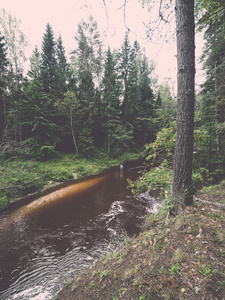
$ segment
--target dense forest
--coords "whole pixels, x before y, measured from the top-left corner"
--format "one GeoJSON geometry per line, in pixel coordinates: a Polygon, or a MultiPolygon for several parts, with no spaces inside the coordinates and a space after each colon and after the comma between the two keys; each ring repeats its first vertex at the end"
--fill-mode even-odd
{"type": "MultiPolygon", "coordinates": [[[[163,195],[169,189],[175,145],[176,99],[168,84],[158,85],[157,80],[153,75],[154,64],[141,48],[137,40],[131,45],[128,31],[124,38],[124,41],[119,49],[105,49],[97,24],[93,17],[79,23],[75,37],[77,47],[71,54],[71,60],[67,61],[66,53],[61,35],[56,40],[52,26],[47,24],[43,36],[41,49],[35,48],[30,59],[30,68],[25,75],[24,66],[25,57],[24,50],[27,44],[26,38],[20,28],[18,20],[2,9],[0,21],[1,25],[0,40],[0,67],[1,71],[0,84],[0,152],[4,161],[14,156],[35,160],[44,161],[53,157],[60,153],[79,153],[87,157],[92,157],[98,149],[114,155],[130,151],[145,151],[147,159],[154,163],[156,160],[163,163],[157,174],[144,174],[142,180],[137,183],[142,190],[145,186],[162,188],[163,195]]],[[[205,46],[201,59],[205,70],[206,79],[195,99],[195,126],[194,137],[193,180],[195,187],[215,181],[223,177],[225,164],[225,89],[224,78],[225,40],[224,23],[225,5],[222,1],[206,1],[196,1],[195,9],[196,13],[197,30],[204,32],[205,46]]]]}
{"type": "Polygon", "coordinates": [[[8,26],[1,37],[1,95],[1,124],[0,129],[1,153],[11,150],[28,151],[35,159],[47,159],[53,156],[57,150],[68,153],[74,151],[87,155],[91,155],[96,147],[103,148],[109,153],[116,153],[141,147],[145,144],[154,140],[158,127],[154,120],[158,115],[156,109],[161,108],[160,97],[155,97],[153,92],[152,65],[141,50],[137,41],[131,46],[128,33],[124,38],[124,42],[119,50],[113,50],[109,48],[104,52],[97,24],[91,16],[87,24],[84,20],[79,26],[75,39],[79,48],[73,50],[70,64],[67,60],[61,36],[55,41],[53,29],[48,23],[43,38],[41,51],[36,47],[30,60],[30,68],[26,76],[24,76],[22,47],[25,39],[21,32],[17,32],[16,20],[5,14],[8,26]]]}

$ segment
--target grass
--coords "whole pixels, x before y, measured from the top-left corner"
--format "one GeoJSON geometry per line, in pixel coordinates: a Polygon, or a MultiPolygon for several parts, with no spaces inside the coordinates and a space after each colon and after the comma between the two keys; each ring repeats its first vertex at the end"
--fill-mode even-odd
{"type": "Polygon", "coordinates": [[[109,272],[108,270],[105,270],[101,272],[99,276],[100,278],[100,283],[106,276],[107,278],[107,276],[109,272]]]}
{"type": "Polygon", "coordinates": [[[200,271],[198,272],[206,276],[206,278],[207,278],[212,275],[213,270],[209,268],[204,264],[200,264],[199,267],[198,271],[200,271]]]}
{"type": "Polygon", "coordinates": [[[94,158],[86,158],[76,153],[70,154],[59,154],[56,158],[43,162],[32,160],[28,160],[20,159],[16,156],[6,160],[0,160],[0,208],[4,209],[12,202],[19,198],[35,192],[39,192],[56,184],[77,178],[81,178],[92,175],[95,175],[106,169],[123,163],[129,160],[134,160],[139,158],[141,154],[133,154],[125,153],[117,158],[113,157],[108,154],[99,151],[94,158]]]}
{"type": "Polygon", "coordinates": [[[172,264],[171,266],[172,267],[168,269],[169,273],[170,273],[171,277],[174,277],[174,274],[177,273],[181,276],[181,273],[178,271],[180,267],[178,263],[174,264],[176,265],[172,264]]]}
{"type": "MultiPolygon", "coordinates": [[[[153,216],[147,215],[144,231],[137,236],[128,239],[125,234],[123,242],[114,253],[109,253],[95,263],[91,273],[85,270],[78,276],[74,279],[73,284],[65,286],[61,292],[56,297],[57,300],[64,300],[75,299],[79,295],[80,299],[169,299],[191,299],[196,300],[200,298],[209,299],[223,299],[225,292],[225,268],[224,264],[225,258],[225,236],[224,232],[225,224],[225,211],[208,205],[201,204],[193,207],[188,207],[179,215],[175,217],[169,217],[169,221],[166,221],[167,217],[167,212],[163,206],[160,212],[153,216]],[[91,281],[94,285],[87,289],[87,287],[91,281]],[[72,285],[76,285],[76,289],[71,290],[72,285]],[[101,288],[104,283],[104,289],[101,288]]],[[[206,199],[210,199],[210,194],[197,196],[206,199]]]]}
{"type": "Polygon", "coordinates": [[[221,203],[225,203],[225,180],[223,180],[218,184],[214,185],[205,187],[202,189],[202,193],[210,193],[211,196],[221,199],[221,203]]]}

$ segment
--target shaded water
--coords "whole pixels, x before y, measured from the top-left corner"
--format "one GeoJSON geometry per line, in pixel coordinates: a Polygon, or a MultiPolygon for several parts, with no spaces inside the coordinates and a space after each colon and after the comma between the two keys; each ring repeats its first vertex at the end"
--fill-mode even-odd
{"type": "Polygon", "coordinates": [[[136,179],[140,168],[133,162],[112,169],[103,175],[83,181],[39,199],[22,207],[9,215],[5,215],[0,221],[0,299],[4,300],[17,299],[35,299],[40,300],[51,299],[62,286],[66,282],[75,275],[78,271],[87,266],[106,252],[115,250],[125,231],[130,235],[137,233],[142,229],[145,214],[152,211],[154,199],[145,195],[133,196],[127,188],[127,178],[136,179]]]}

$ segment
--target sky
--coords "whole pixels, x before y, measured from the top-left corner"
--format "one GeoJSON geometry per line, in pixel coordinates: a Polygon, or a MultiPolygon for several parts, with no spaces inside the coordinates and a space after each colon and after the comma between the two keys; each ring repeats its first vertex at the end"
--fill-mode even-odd
{"type": "MultiPolygon", "coordinates": [[[[176,81],[176,47],[175,42],[172,38],[169,43],[163,42],[163,38],[158,41],[154,38],[152,42],[146,38],[146,27],[143,25],[156,18],[158,7],[154,7],[156,9],[151,16],[146,8],[142,8],[140,3],[136,0],[128,0],[125,14],[122,6],[125,1],[119,0],[105,0],[106,6],[104,4],[104,0],[10,0],[1,0],[1,7],[13,16],[22,21],[21,29],[28,39],[29,45],[25,53],[28,59],[31,55],[36,45],[41,49],[42,38],[45,30],[47,22],[52,26],[56,40],[60,34],[68,56],[70,52],[76,48],[76,43],[74,38],[76,34],[78,24],[83,18],[86,22],[91,14],[98,23],[99,31],[103,34],[104,38],[103,42],[107,48],[108,44],[112,49],[120,47],[124,39],[125,33],[128,27],[130,31],[129,37],[133,43],[136,38],[144,49],[145,47],[145,52],[149,59],[155,61],[155,72],[159,78],[160,82],[169,80],[172,86],[176,81]]],[[[199,57],[203,43],[199,36],[196,40],[196,56],[199,57]]],[[[201,74],[198,67],[196,76],[197,82],[202,82],[202,72],[201,74]]],[[[172,30],[174,29],[172,24],[172,30]]]]}

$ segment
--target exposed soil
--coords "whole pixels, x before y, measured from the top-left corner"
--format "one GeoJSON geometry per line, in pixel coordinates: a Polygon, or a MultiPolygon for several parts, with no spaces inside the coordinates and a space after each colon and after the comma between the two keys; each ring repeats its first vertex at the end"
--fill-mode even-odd
{"type": "MultiPolygon", "coordinates": [[[[146,220],[146,229],[138,236],[130,239],[126,237],[123,244],[117,252],[111,253],[101,258],[90,268],[85,270],[71,282],[62,289],[55,299],[59,300],[82,299],[166,299],[204,299],[221,300],[225,298],[225,211],[213,205],[208,205],[197,202],[196,207],[188,207],[177,217],[168,217],[165,210],[153,217],[149,216],[146,220]]],[[[216,188],[209,192],[196,195],[195,199],[224,203],[225,193],[216,194],[216,188]]]]}

